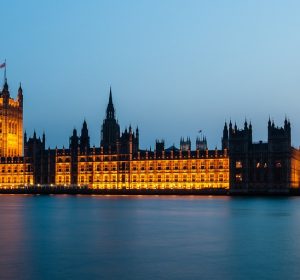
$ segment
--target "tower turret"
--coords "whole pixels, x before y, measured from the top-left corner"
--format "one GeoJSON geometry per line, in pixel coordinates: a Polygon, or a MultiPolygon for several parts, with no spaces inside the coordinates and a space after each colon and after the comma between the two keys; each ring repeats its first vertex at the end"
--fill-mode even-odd
{"type": "Polygon", "coordinates": [[[83,125],[81,130],[80,143],[80,151],[83,153],[89,150],[90,148],[90,137],[89,137],[87,125],[86,120],[84,120],[83,125]]]}
{"type": "Polygon", "coordinates": [[[227,122],[225,122],[223,130],[222,145],[222,149],[225,150],[223,149],[228,149],[228,133],[227,122]]]}
{"type": "Polygon", "coordinates": [[[20,108],[21,107],[23,107],[23,90],[22,89],[21,82],[19,86],[17,99],[19,103],[20,108]]]}

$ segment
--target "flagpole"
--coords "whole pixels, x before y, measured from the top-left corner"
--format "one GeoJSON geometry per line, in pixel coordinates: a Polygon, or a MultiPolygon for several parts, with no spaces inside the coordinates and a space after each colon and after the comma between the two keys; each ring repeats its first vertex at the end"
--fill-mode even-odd
{"type": "Polygon", "coordinates": [[[4,84],[6,81],[6,60],[5,58],[5,63],[4,76],[4,84]]]}

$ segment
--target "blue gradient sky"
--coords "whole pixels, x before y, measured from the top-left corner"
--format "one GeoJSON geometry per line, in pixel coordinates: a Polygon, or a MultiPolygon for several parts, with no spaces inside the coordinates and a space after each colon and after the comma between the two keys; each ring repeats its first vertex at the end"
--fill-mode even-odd
{"type": "Polygon", "coordinates": [[[48,146],[68,146],[68,139],[74,127],[79,128],[86,117],[91,137],[91,144],[100,145],[100,129],[108,99],[109,86],[111,85],[118,119],[122,129],[127,125],[140,126],[141,148],[153,146],[156,138],[165,138],[167,146],[178,143],[181,136],[190,136],[193,142],[200,128],[207,135],[209,147],[219,146],[224,121],[231,119],[241,126],[246,118],[253,120],[254,140],[265,140],[267,136],[266,126],[269,115],[281,126],[286,114],[292,122],[293,145],[300,146],[300,112],[299,108],[300,74],[300,1],[253,0],[199,1],[140,1],[73,1],[19,1],[0,1],[1,18],[0,39],[0,61],[7,59],[7,74],[12,97],[17,95],[18,82],[22,81],[25,101],[24,126],[30,135],[35,128],[39,135],[45,129],[48,146]]]}

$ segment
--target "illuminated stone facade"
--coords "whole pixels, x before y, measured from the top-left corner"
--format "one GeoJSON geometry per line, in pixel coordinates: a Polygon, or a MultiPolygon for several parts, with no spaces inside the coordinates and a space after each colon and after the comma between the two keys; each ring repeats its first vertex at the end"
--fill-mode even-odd
{"type": "Polygon", "coordinates": [[[7,81],[5,81],[0,100],[1,108],[0,141],[0,188],[19,187],[30,185],[53,185],[69,187],[76,186],[85,186],[96,189],[136,190],[159,189],[191,190],[206,189],[228,189],[232,192],[271,191],[287,191],[292,188],[299,188],[300,176],[300,151],[291,146],[291,128],[289,120],[285,120],[283,127],[276,127],[270,120],[268,124],[268,142],[252,143],[252,125],[245,122],[243,129],[239,129],[230,122],[229,128],[225,122],[222,138],[222,149],[208,150],[206,137],[197,138],[194,151],[190,138],[181,138],[179,148],[173,146],[166,148],[163,140],[156,142],[155,151],[139,149],[139,128],[134,129],[130,126],[122,132],[116,119],[111,90],[105,118],[102,125],[101,132],[100,147],[91,147],[87,121],[83,122],[80,137],[75,128],[69,140],[69,147],[60,149],[46,149],[46,138],[44,133],[41,139],[34,133],[28,140],[25,132],[24,139],[24,157],[22,136],[23,122],[23,93],[20,85],[17,100],[10,98],[7,81]]]}
{"type": "Polygon", "coordinates": [[[55,184],[68,186],[73,185],[87,186],[92,188],[103,189],[180,189],[229,188],[229,161],[227,153],[227,149],[208,151],[207,146],[206,139],[197,139],[197,150],[192,151],[190,139],[180,141],[180,149],[173,147],[165,150],[163,141],[157,141],[155,151],[140,150],[139,145],[139,131],[137,127],[134,132],[130,125],[121,135],[119,125],[116,120],[111,90],[110,90],[108,106],[106,112],[106,117],[103,122],[101,135],[100,148],[90,147],[88,130],[86,120],[83,124],[80,137],[77,134],[77,130],[73,129],[73,134],[70,138],[69,149],[55,149],[55,184]]]}
{"type": "Polygon", "coordinates": [[[85,185],[93,188],[106,189],[180,189],[229,188],[229,160],[227,155],[227,151],[198,151],[164,150],[161,152],[140,151],[135,154],[104,154],[102,149],[93,148],[87,153],[79,153],[76,158],[77,174],[72,173],[72,166],[74,166],[74,160],[71,155],[70,150],[61,149],[56,151],[56,169],[55,184],[60,185],[70,185],[72,180],[78,185],[85,185]]]}
{"type": "Polygon", "coordinates": [[[33,185],[34,181],[33,180],[33,173],[32,166],[31,162],[29,158],[21,157],[12,157],[14,158],[8,157],[6,158],[2,157],[0,161],[0,187],[3,188],[16,187],[20,187],[29,185],[33,185]]]}
{"type": "Polygon", "coordinates": [[[23,156],[23,94],[21,86],[19,87],[17,99],[16,100],[10,97],[9,87],[6,78],[5,81],[4,86],[0,96],[0,157],[18,157],[23,156]]]}
{"type": "Polygon", "coordinates": [[[30,158],[23,157],[23,91],[21,85],[19,86],[17,100],[10,97],[9,87],[6,79],[2,90],[0,93],[0,187],[5,188],[20,186],[30,185],[34,183],[33,174],[33,170],[30,158]]]}

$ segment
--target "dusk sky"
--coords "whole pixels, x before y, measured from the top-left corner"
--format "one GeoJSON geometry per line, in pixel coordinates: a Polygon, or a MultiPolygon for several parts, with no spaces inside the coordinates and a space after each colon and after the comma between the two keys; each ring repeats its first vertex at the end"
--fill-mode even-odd
{"type": "MultiPolygon", "coordinates": [[[[298,147],[300,143],[300,1],[253,0],[199,1],[141,1],[73,1],[28,1],[2,0],[0,4],[1,18],[0,41],[0,63],[7,59],[7,75],[11,96],[15,97],[21,80],[24,93],[24,127],[30,136],[35,128],[38,135],[46,132],[47,146],[67,146],[73,128],[81,129],[82,121],[86,118],[91,138],[91,145],[99,146],[101,125],[103,120],[111,85],[117,117],[122,130],[130,124],[134,127],[140,126],[140,148],[153,148],[156,138],[165,139],[167,146],[178,145],[181,136],[190,136],[193,144],[200,129],[208,139],[209,148],[220,147],[220,143],[224,121],[237,121],[238,126],[242,126],[246,118],[252,121],[255,141],[267,139],[267,122],[270,115],[277,125],[282,125],[286,114],[292,122],[292,144],[298,147]]],[[[0,69],[1,82],[4,70],[0,69]]]]}

